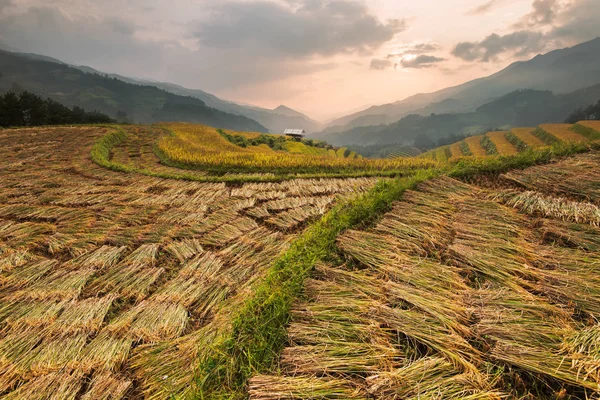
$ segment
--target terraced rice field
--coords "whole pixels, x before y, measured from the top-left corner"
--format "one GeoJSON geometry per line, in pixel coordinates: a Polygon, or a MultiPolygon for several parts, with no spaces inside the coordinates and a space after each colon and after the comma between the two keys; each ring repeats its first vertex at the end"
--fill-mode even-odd
{"type": "Polygon", "coordinates": [[[490,132],[486,134],[495,145],[497,150],[500,155],[513,155],[518,153],[517,149],[507,140],[506,136],[506,132],[500,131],[496,131],[494,132],[490,132]]]}
{"type": "Polygon", "coordinates": [[[486,150],[481,146],[481,142],[482,136],[472,136],[466,138],[465,141],[473,155],[473,156],[480,157],[486,156],[487,154],[486,150]]]}
{"type": "Polygon", "coordinates": [[[537,136],[533,135],[534,128],[514,128],[510,131],[528,146],[528,147],[533,149],[544,146],[546,144],[541,140],[537,136]]]}
{"type": "Polygon", "coordinates": [[[596,131],[600,132],[600,121],[580,121],[579,124],[592,129],[596,131]]]}
{"type": "Polygon", "coordinates": [[[568,124],[544,124],[539,126],[541,129],[557,138],[558,140],[568,142],[583,142],[587,140],[586,138],[571,130],[572,125],[568,124]]]}
{"type": "MultiPolygon", "coordinates": [[[[0,393],[7,399],[110,399],[133,398],[163,399],[193,394],[195,374],[202,354],[208,350],[213,338],[231,325],[232,311],[251,295],[251,287],[262,279],[273,261],[306,226],[329,210],[340,199],[364,192],[374,185],[376,178],[289,180],[283,182],[234,184],[206,183],[116,172],[99,167],[90,161],[91,146],[111,129],[91,127],[69,128],[59,127],[0,131],[0,374],[0,393]]],[[[182,172],[163,165],[152,152],[152,140],[160,136],[157,128],[130,127],[131,136],[114,149],[114,159],[128,165],[171,173],[182,172]]]]}
{"type": "Polygon", "coordinates": [[[448,161],[454,161],[462,157],[463,153],[460,146],[460,142],[458,142],[453,144],[448,147],[450,153],[450,157],[448,157],[448,161]]]}
{"type": "Polygon", "coordinates": [[[479,186],[444,177],[420,184],[416,190],[405,192],[401,200],[373,226],[344,232],[337,239],[336,257],[318,265],[305,285],[304,296],[294,303],[287,344],[271,374],[254,375],[249,384],[250,400],[300,399],[553,399],[560,398],[581,399],[596,398],[600,392],[600,358],[596,347],[600,336],[600,191],[599,153],[595,152],[543,166],[510,172],[479,186]]]}

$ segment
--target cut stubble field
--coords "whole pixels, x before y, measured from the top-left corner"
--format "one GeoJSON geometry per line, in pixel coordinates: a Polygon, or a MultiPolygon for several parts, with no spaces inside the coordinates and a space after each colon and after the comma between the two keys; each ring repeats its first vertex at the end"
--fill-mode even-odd
{"type": "MultiPolygon", "coordinates": [[[[279,152],[264,145],[242,148],[224,139],[215,129],[187,124],[163,124],[159,126],[56,127],[0,131],[0,385],[0,394],[9,399],[290,399],[412,399],[589,398],[599,393],[598,317],[600,312],[599,249],[598,143],[558,144],[506,157],[477,157],[483,147],[453,164],[420,159],[371,160],[279,152]]],[[[464,153],[459,144],[449,151],[452,156],[464,153]]],[[[252,140],[258,134],[236,133],[252,140]]]]}

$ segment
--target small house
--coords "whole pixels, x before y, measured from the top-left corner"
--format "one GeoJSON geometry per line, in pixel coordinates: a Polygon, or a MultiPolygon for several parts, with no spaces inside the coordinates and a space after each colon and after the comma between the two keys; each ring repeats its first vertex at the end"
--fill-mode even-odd
{"type": "Polygon", "coordinates": [[[304,138],[306,132],[302,129],[285,129],[283,134],[290,137],[295,138],[301,139],[304,138]]]}

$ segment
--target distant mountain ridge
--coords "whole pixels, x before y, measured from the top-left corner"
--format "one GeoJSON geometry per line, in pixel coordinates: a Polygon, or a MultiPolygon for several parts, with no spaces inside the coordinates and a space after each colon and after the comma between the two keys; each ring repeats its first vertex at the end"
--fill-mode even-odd
{"type": "Polygon", "coordinates": [[[75,68],[52,58],[31,54],[13,53],[0,50],[0,93],[11,91],[29,91],[43,97],[48,97],[69,107],[79,106],[89,110],[96,110],[112,117],[125,113],[131,122],[148,123],[173,120],[200,123],[216,127],[239,130],[267,132],[267,128],[250,118],[225,112],[209,106],[200,99],[173,94],[154,86],[130,82],[120,79],[75,68]]]}
{"type": "Polygon", "coordinates": [[[513,127],[534,126],[544,123],[557,123],[562,122],[575,110],[593,103],[600,99],[600,84],[566,94],[556,95],[549,91],[542,91],[530,89],[514,91],[479,107],[474,112],[462,113],[433,114],[426,116],[411,114],[394,123],[386,125],[358,127],[343,132],[324,135],[328,142],[336,146],[357,145],[373,145],[392,144],[413,145],[416,140],[425,136],[434,141],[453,135],[469,135],[483,133],[497,129],[507,130],[513,127]]]}
{"type": "Polygon", "coordinates": [[[30,53],[23,53],[8,51],[14,55],[36,61],[47,61],[75,68],[87,73],[102,75],[135,85],[152,86],[176,95],[195,98],[204,102],[206,106],[228,113],[246,117],[255,121],[273,133],[279,133],[288,128],[301,128],[310,133],[321,130],[323,125],[305,115],[286,106],[282,105],[273,110],[257,107],[239,104],[221,99],[214,95],[197,89],[190,89],[171,83],[153,81],[123,76],[118,74],[102,72],[91,67],[72,65],[51,57],[30,53]]]}
{"type": "Polygon", "coordinates": [[[460,85],[443,89],[432,93],[418,94],[397,102],[371,107],[367,109],[332,121],[318,137],[337,132],[349,131],[354,128],[369,125],[389,124],[409,114],[429,115],[433,113],[462,113],[474,111],[478,107],[515,90],[522,89],[548,90],[558,94],[570,92],[600,83],[600,37],[569,48],[556,50],[543,55],[539,55],[528,61],[516,62],[504,69],[490,76],[473,80],[460,85]]]}
{"type": "MultiPolygon", "coordinates": [[[[130,83],[154,86],[173,94],[192,97],[203,101],[206,105],[228,113],[244,116],[252,119],[264,126],[272,133],[282,133],[285,128],[300,128],[305,130],[310,133],[319,131],[322,127],[322,124],[309,118],[309,117],[286,106],[282,105],[273,110],[252,106],[242,105],[221,99],[214,95],[197,89],[189,89],[182,86],[170,83],[152,81],[134,78],[126,77],[116,74],[105,74],[105,75],[130,83]]],[[[102,74],[104,73],[87,66],[76,66],[74,67],[87,72],[102,74]]]]}

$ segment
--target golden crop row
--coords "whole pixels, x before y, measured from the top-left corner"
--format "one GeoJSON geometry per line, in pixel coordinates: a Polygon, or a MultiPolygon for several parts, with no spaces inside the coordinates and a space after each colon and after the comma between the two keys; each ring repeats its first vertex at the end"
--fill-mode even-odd
{"type": "Polygon", "coordinates": [[[199,125],[187,124],[171,124],[163,126],[171,131],[174,135],[162,137],[157,144],[158,149],[172,162],[190,167],[214,170],[233,171],[263,171],[294,172],[321,171],[333,173],[341,172],[382,171],[390,171],[414,168],[432,167],[436,164],[430,160],[418,159],[366,159],[334,158],[327,155],[322,156],[301,154],[292,154],[282,151],[275,151],[265,146],[242,148],[226,140],[213,128],[199,125]]]}

